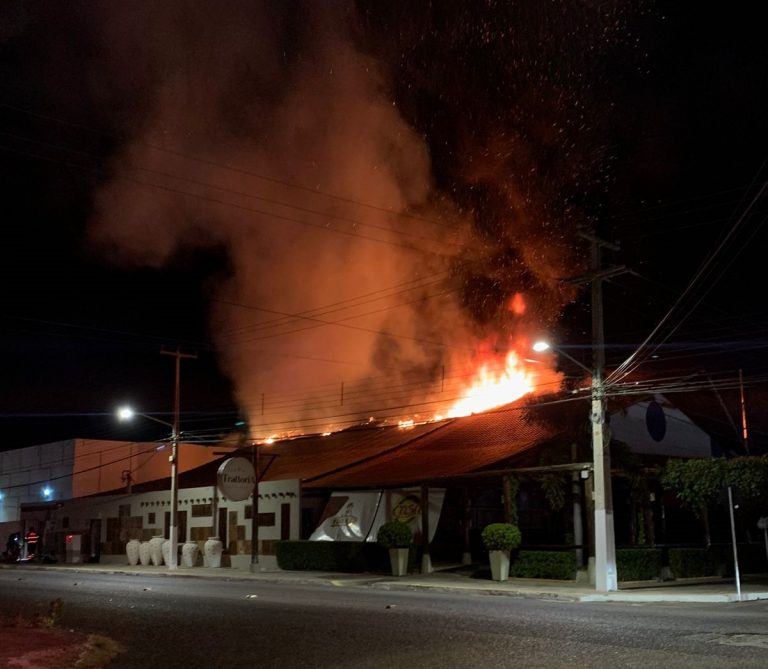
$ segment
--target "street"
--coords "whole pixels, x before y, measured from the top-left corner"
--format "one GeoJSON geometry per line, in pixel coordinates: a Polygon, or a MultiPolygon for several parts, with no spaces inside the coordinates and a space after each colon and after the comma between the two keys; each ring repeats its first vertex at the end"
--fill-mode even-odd
{"type": "Polygon", "coordinates": [[[63,599],[61,627],[110,636],[128,649],[110,665],[118,669],[146,667],[224,668],[253,667],[472,667],[652,667],[768,667],[768,601],[736,604],[660,604],[580,603],[490,595],[395,591],[356,587],[301,586],[206,578],[51,572],[24,568],[0,571],[0,606],[5,616],[46,610],[51,599],[63,599]]]}

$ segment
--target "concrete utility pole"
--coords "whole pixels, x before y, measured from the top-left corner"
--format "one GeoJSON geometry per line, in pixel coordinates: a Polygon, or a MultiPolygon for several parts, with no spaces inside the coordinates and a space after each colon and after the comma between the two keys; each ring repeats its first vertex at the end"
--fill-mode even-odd
{"type": "Polygon", "coordinates": [[[170,550],[168,568],[172,570],[178,568],[178,445],[180,432],[179,428],[180,414],[180,364],[182,359],[196,359],[198,354],[187,354],[181,353],[179,347],[174,351],[161,349],[160,354],[175,356],[175,382],[174,405],[174,415],[171,438],[172,444],[172,453],[170,457],[171,467],[171,511],[169,532],[170,550]]]}
{"type": "Polygon", "coordinates": [[[571,284],[591,283],[591,301],[593,352],[591,395],[591,414],[594,475],[594,522],[595,544],[595,588],[599,591],[617,591],[617,578],[609,445],[610,439],[606,437],[606,403],[604,377],[605,356],[602,296],[602,282],[608,278],[627,272],[627,268],[623,266],[610,268],[603,270],[601,266],[601,247],[619,251],[618,245],[605,241],[588,232],[581,232],[579,236],[591,242],[591,272],[585,276],[567,280],[571,284]]]}

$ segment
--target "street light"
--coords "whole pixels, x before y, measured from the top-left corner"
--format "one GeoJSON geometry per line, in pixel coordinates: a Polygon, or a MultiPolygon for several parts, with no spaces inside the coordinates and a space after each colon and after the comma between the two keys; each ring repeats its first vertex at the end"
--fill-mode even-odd
{"type": "Polygon", "coordinates": [[[161,424],[171,429],[172,452],[169,458],[171,465],[171,509],[169,533],[170,546],[168,568],[172,570],[178,569],[178,537],[177,520],[178,498],[178,472],[177,468],[178,452],[178,411],[174,415],[174,422],[170,423],[150,415],[136,412],[127,405],[116,410],[118,419],[123,421],[130,420],[137,415],[161,424]]]}
{"type": "Polygon", "coordinates": [[[595,363],[592,370],[558,347],[554,347],[544,341],[539,341],[533,344],[533,351],[542,352],[552,348],[591,375],[591,415],[594,482],[595,589],[599,591],[617,591],[617,576],[611,481],[610,452],[605,441],[605,389],[602,368],[602,356],[599,352],[595,357],[595,363]]]}

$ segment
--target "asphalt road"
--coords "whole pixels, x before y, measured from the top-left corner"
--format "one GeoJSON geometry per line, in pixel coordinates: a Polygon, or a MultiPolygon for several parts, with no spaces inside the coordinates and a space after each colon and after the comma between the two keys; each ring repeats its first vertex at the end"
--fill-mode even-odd
{"type": "Polygon", "coordinates": [[[410,667],[447,669],[454,667],[611,667],[673,668],[678,667],[768,667],[768,601],[734,604],[667,604],[571,603],[500,596],[391,591],[352,587],[300,586],[217,579],[52,572],[17,569],[0,571],[0,606],[3,613],[45,611],[53,598],[63,599],[62,626],[109,635],[129,649],[109,666],[118,669],[163,667],[193,669],[274,667],[289,668],[410,667]]]}

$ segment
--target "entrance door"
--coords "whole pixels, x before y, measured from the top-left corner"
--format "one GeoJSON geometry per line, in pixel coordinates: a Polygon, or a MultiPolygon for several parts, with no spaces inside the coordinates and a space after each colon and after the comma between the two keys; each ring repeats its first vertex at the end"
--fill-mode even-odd
{"type": "Polygon", "coordinates": [[[101,519],[90,519],[89,544],[89,561],[96,563],[100,561],[101,528],[102,524],[101,519]]]}
{"type": "Polygon", "coordinates": [[[228,550],[228,511],[226,507],[220,508],[218,510],[218,536],[222,543],[224,550],[228,550]]]}
{"type": "MultiPolygon", "coordinates": [[[[181,544],[187,541],[187,510],[183,511],[177,511],[177,542],[181,544]]],[[[164,515],[164,535],[166,538],[170,538],[170,530],[171,512],[167,511],[164,515]]]]}
{"type": "Polygon", "coordinates": [[[177,512],[178,532],[177,536],[178,538],[178,542],[181,544],[188,540],[187,531],[187,511],[186,510],[177,512]]]}

